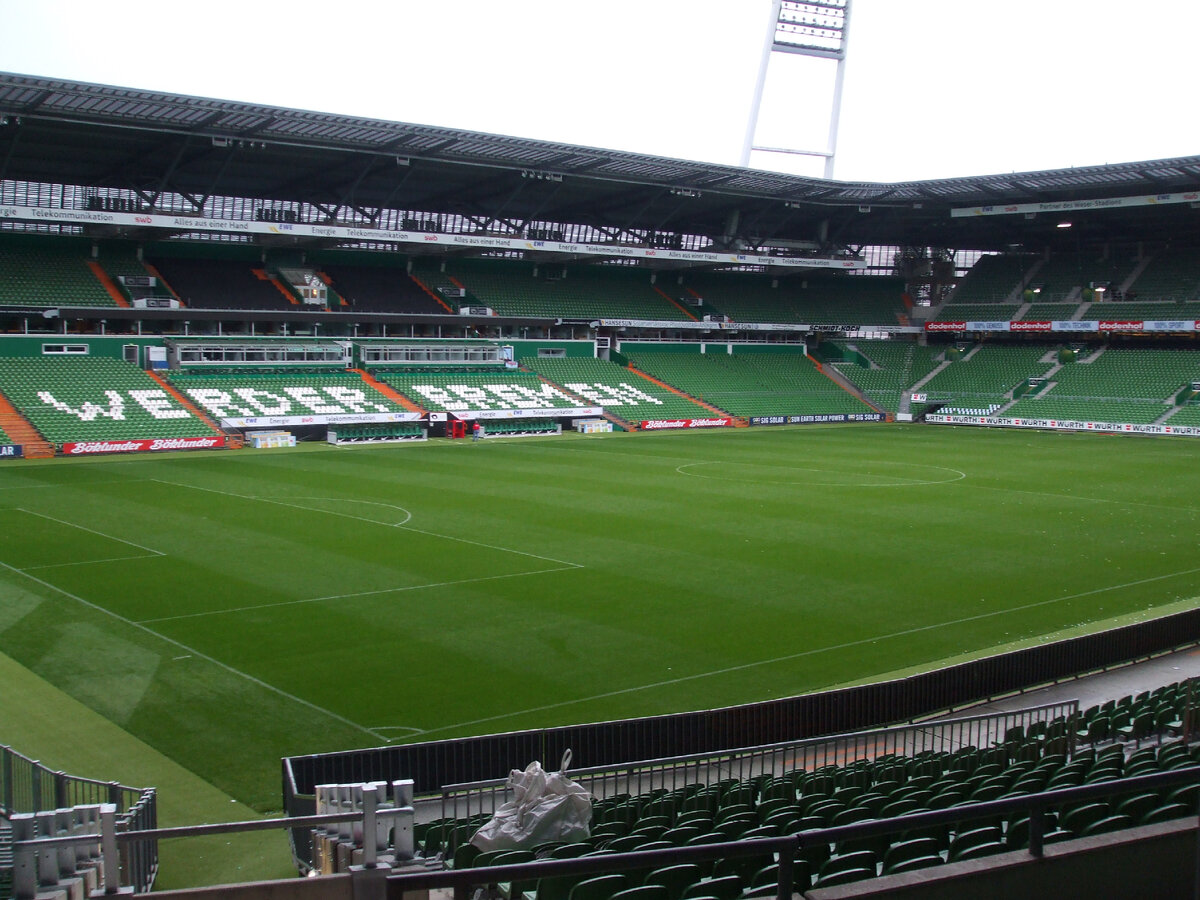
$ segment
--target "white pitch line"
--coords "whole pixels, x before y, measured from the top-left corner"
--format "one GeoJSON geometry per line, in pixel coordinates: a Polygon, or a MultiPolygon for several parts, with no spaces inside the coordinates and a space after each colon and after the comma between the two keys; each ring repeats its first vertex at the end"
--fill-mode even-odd
{"type": "Polygon", "coordinates": [[[233,675],[244,679],[272,693],[317,712],[380,741],[387,741],[384,736],[345,717],[283,690],[260,679],[137,622],[81,597],[60,587],[0,561],[0,566],[95,611],[104,614],[121,623],[139,630],[191,655],[204,660],[233,675]]]}
{"type": "Polygon", "coordinates": [[[558,568],[487,576],[443,582],[393,587],[350,593],[261,604],[139,620],[138,624],[154,623],[206,617],[328,601],[352,599],[391,593],[421,590],[544,574],[561,571],[568,571],[579,566],[563,566],[558,568]]]}
{"type": "Polygon", "coordinates": [[[158,553],[156,554],[76,561],[28,566],[19,569],[24,572],[52,568],[98,564],[112,562],[130,561],[142,559],[156,559],[161,558],[166,554],[158,553]]]}
{"type": "MultiPolygon", "coordinates": [[[[401,527],[402,523],[389,523],[328,509],[316,509],[287,501],[208,488],[157,479],[149,479],[157,483],[231,497],[238,499],[265,503],[312,512],[319,512],[385,527],[401,527]]],[[[393,507],[402,510],[407,516],[405,523],[411,519],[411,513],[402,507],[393,507]]],[[[319,499],[338,501],[342,498],[296,498],[310,500],[319,499]]],[[[373,501],[359,501],[350,499],[342,502],[359,502],[370,503],[373,501]]]]}
{"type": "Polygon", "coordinates": [[[150,479],[158,483],[232,497],[239,499],[262,502],[303,509],[310,512],[321,512],[336,515],[386,527],[393,527],[429,536],[523,556],[572,568],[584,568],[584,565],[532,553],[424,530],[399,523],[391,525],[377,521],[334,511],[300,506],[282,501],[208,488],[157,479],[150,479]]]}
{"type": "Polygon", "coordinates": [[[162,552],[146,546],[70,522],[20,507],[15,507],[13,509],[69,527],[74,528],[146,551],[146,553],[156,556],[162,556],[167,555],[162,552]]]}
{"type": "Polygon", "coordinates": [[[585,697],[505,713],[430,729],[422,733],[431,734],[473,726],[489,722],[650,690],[766,666],[827,652],[835,651],[984,619],[1122,589],[1193,574],[1200,573],[1200,567],[1109,586],[1064,596],[917,627],[781,656],[611,691],[585,697]]]}
{"type": "Polygon", "coordinates": [[[1070,500],[1082,502],[1101,503],[1122,506],[1135,506],[1153,509],[1195,514],[1200,510],[1192,507],[1171,506],[1132,500],[1122,500],[1118,499],[1089,497],[1051,492],[1033,491],[972,483],[972,489],[982,489],[1001,492],[1070,500]]]}

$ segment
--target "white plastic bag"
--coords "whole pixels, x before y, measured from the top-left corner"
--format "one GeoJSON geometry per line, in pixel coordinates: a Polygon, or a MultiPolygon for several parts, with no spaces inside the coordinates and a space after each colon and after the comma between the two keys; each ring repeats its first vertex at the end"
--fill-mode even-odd
{"type": "Polygon", "coordinates": [[[499,807],[492,818],[473,835],[470,842],[483,851],[502,849],[530,849],[542,843],[553,841],[574,842],[589,838],[592,812],[591,797],[587,791],[566,776],[572,753],[569,749],[564,753],[560,770],[555,773],[546,773],[538,761],[531,762],[524,771],[512,769],[506,787],[512,791],[512,798],[499,807]]]}

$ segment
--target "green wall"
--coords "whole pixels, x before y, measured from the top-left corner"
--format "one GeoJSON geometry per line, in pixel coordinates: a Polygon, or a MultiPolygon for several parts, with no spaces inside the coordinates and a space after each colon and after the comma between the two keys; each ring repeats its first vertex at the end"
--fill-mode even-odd
{"type": "Polygon", "coordinates": [[[89,355],[101,357],[123,358],[123,346],[130,344],[135,344],[143,348],[147,346],[163,346],[162,338],[155,336],[144,336],[140,337],[125,335],[104,336],[86,335],[39,334],[27,336],[0,336],[0,357],[29,357],[42,355],[42,344],[89,344],[89,355]]]}

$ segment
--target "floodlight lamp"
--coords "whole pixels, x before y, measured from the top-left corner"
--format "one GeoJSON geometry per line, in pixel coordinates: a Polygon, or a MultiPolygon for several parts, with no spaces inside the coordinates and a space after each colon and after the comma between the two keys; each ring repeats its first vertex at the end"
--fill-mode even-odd
{"type": "Polygon", "coordinates": [[[1061,222],[1057,223],[1056,227],[1060,229],[1066,229],[1072,227],[1072,223],[1068,221],[1064,221],[1066,222],[1061,222]]]}

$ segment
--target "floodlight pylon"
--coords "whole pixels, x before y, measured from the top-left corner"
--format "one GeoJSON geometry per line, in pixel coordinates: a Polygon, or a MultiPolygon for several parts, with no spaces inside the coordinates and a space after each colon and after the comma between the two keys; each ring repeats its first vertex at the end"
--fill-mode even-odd
{"type": "Polygon", "coordinates": [[[773,0],[769,21],[753,95],[740,162],[743,167],[748,166],[753,151],[825,158],[824,178],[833,178],[845,69],[851,0],[773,0]],[[791,54],[835,61],[836,67],[832,91],[830,120],[825,150],[810,150],[787,147],[767,147],[754,145],[771,56],[776,53],[791,54]]]}

